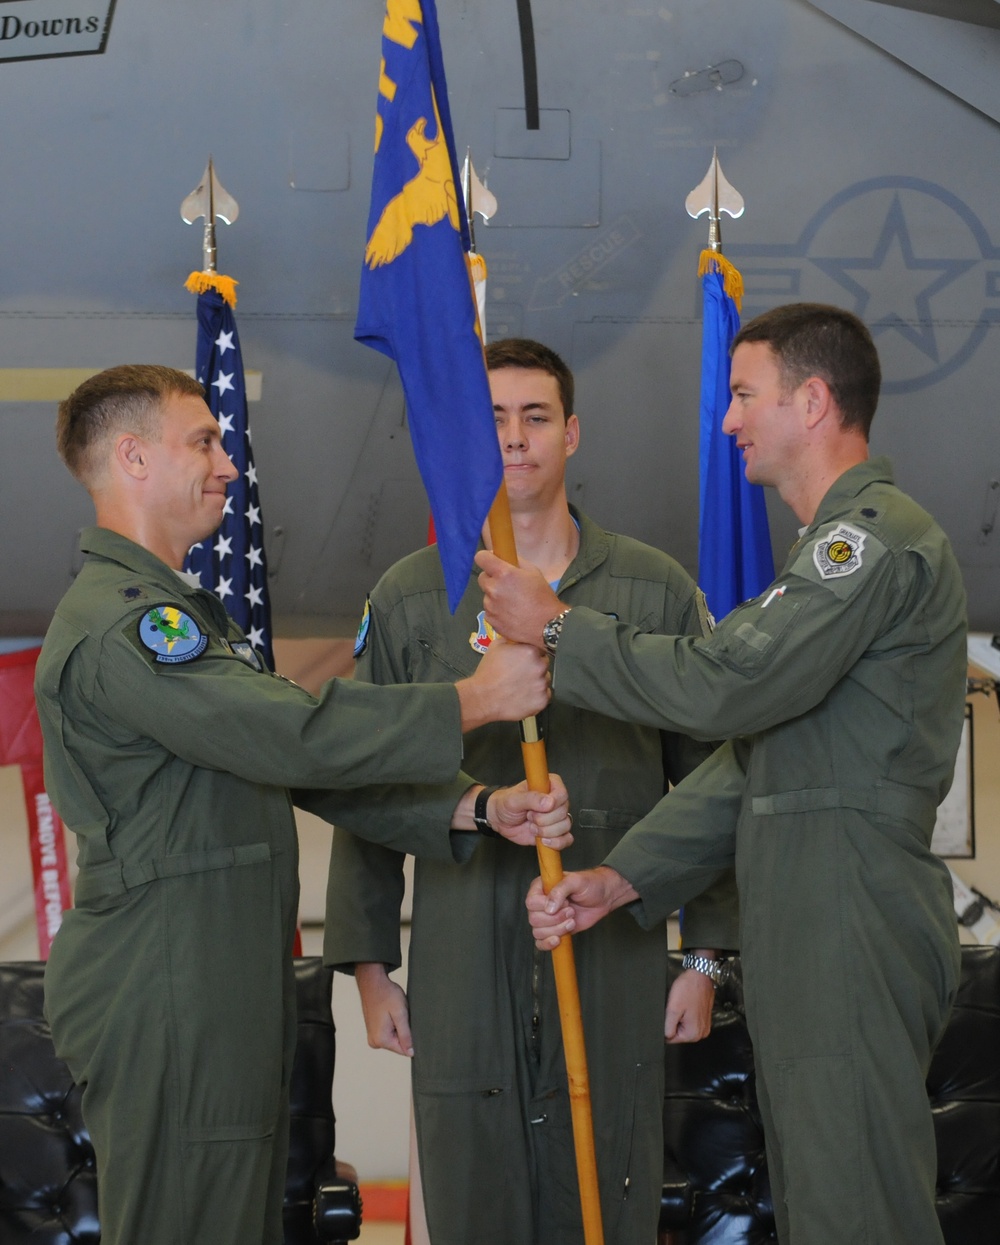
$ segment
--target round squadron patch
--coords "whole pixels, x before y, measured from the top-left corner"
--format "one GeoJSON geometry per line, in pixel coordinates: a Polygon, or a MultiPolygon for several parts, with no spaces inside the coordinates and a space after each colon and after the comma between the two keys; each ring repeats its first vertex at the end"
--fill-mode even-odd
{"type": "Polygon", "coordinates": [[[172,664],[188,662],[198,657],[207,647],[208,639],[191,616],[174,606],[164,604],[152,608],[143,617],[139,625],[139,638],[144,647],[152,653],[158,662],[172,664]]]}
{"type": "Polygon", "coordinates": [[[469,642],[475,652],[482,654],[487,651],[496,635],[495,631],[485,619],[485,610],[479,612],[477,619],[478,630],[470,633],[469,642]]]}
{"type": "Polygon", "coordinates": [[[370,598],[366,598],[366,602],[356,638],[352,656],[357,659],[364,653],[367,647],[371,622],[370,598]]]}
{"type": "Polygon", "coordinates": [[[846,524],[839,524],[827,537],[816,545],[813,551],[813,561],[821,577],[825,579],[838,578],[851,574],[862,567],[862,555],[867,534],[858,531],[846,524]]]}

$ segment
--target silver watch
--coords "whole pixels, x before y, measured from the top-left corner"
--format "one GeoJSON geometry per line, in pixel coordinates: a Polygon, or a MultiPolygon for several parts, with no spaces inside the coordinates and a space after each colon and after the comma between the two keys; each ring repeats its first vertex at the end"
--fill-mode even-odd
{"type": "Polygon", "coordinates": [[[546,623],[542,630],[542,639],[545,648],[551,655],[555,655],[564,621],[570,610],[566,609],[546,623]]]}
{"type": "Polygon", "coordinates": [[[698,956],[691,952],[686,952],[682,961],[682,969],[693,969],[709,977],[715,986],[719,986],[728,980],[731,970],[730,963],[726,960],[715,960],[702,956],[698,956]]]}

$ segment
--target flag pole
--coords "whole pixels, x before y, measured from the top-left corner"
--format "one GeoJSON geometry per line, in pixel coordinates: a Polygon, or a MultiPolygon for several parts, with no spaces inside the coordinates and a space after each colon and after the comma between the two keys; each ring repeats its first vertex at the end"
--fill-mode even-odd
{"type": "MultiPolygon", "coordinates": [[[[575,960],[571,938],[567,935],[551,953],[557,994],[567,1076],[585,1245],[602,1245],[604,1241],[593,1128],[590,1088],[575,960]]],[[[545,745],[536,717],[529,717],[521,721],[521,749],[529,790],[549,793],[550,781],[545,745]]],[[[503,481],[488,517],[493,552],[509,564],[518,565],[516,546],[506,485],[503,481]]],[[[560,852],[538,841],[537,851],[543,886],[546,893],[564,876],[560,852]]]]}
{"type": "MultiPolygon", "coordinates": [[[[455,150],[434,0],[387,0],[383,31],[371,200],[354,338],[395,359],[400,372],[416,460],[430,500],[449,605],[454,612],[467,587],[475,548],[487,518],[495,551],[514,564],[517,559],[483,351],[477,301],[473,298],[474,318],[468,315],[468,299],[473,293],[468,222],[460,189],[462,181],[455,150]],[[478,472],[467,471],[471,462],[481,464],[478,472]]],[[[573,953],[567,942],[567,953],[554,957],[570,1093],[586,1245],[603,1245],[578,992],[562,965],[573,953]]],[[[531,790],[549,792],[549,773],[536,722],[522,725],[526,771],[531,790]]],[[[554,873],[546,851],[539,849],[543,879],[562,875],[559,865],[554,873]]]]}
{"type": "MultiPolygon", "coordinates": [[[[604,1245],[589,1079],[578,984],[571,938],[565,936],[552,954],[566,1069],[585,1245],[604,1245]]],[[[478,211],[487,222],[497,209],[496,201],[478,179],[468,150],[463,171],[463,195],[469,227],[470,248],[466,256],[481,343],[485,344],[485,327],[473,269],[476,260],[485,268],[475,246],[474,215],[478,211]]],[[[551,785],[544,739],[535,716],[521,720],[521,751],[527,782],[531,791],[548,793],[551,785]]],[[[493,552],[511,565],[519,564],[506,482],[502,481],[489,513],[488,522],[493,552]]],[[[543,886],[546,894],[563,876],[560,852],[538,841],[537,852],[543,886]]]]}

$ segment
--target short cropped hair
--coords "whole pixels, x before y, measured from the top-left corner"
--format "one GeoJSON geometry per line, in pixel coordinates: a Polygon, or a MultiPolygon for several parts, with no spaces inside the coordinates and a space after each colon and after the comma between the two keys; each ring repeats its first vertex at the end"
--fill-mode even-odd
{"type": "Polygon", "coordinates": [[[56,431],[58,453],[71,473],[88,488],[100,478],[103,463],[102,453],[113,436],[123,432],[133,432],[149,441],[157,439],[160,432],[160,408],[165,398],[174,395],[205,396],[202,385],[182,371],[158,365],[122,365],[105,370],[87,379],[59,404],[56,431]]]}
{"type": "Polygon", "coordinates": [[[485,350],[486,362],[489,371],[507,368],[538,369],[554,377],[557,382],[563,407],[564,419],[574,414],[574,380],[572,372],[561,357],[550,348],[532,339],[518,338],[507,338],[488,343],[485,350]]]}
{"type": "Polygon", "coordinates": [[[837,306],[809,303],[797,303],[781,306],[760,315],[743,326],[734,338],[733,349],[745,342],[765,342],[776,355],[784,389],[790,393],[811,376],[818,376],[827,383],[839,409],[843,428],[858,428],[867,440],[877,405],[881,382],[881,370],[878,354],[869,330],[857,316],[837,306]]]}

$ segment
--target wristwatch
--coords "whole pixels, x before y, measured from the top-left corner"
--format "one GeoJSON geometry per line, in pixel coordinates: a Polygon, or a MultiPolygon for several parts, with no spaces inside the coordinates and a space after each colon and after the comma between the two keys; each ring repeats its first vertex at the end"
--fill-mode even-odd
{"type": "Polygon", "coordinates": [[[477,833],[486,837],[497,838],[503,837],[489,822],[487,814],[487,805],[489,798],[500,788],[496,786],[484,786],[475,798],[473,817],[477,833]]]}
{"type": "Polygon", "coordinates": [[[691,952],[686,952],[682,961],[682,969],[693,969],[709,977],[715,986],[719,986],[727,981],[731,972],[731,966],[728,960],[714,960],[703,956],[699,956],[691,952]]]}
{"type": "Polygon", "coordinates": [[[551,655],[555,655],[564,621],[570,610],[566,609],[546,623],[542,630],[542,636],[544,647],[551,655]]]}

